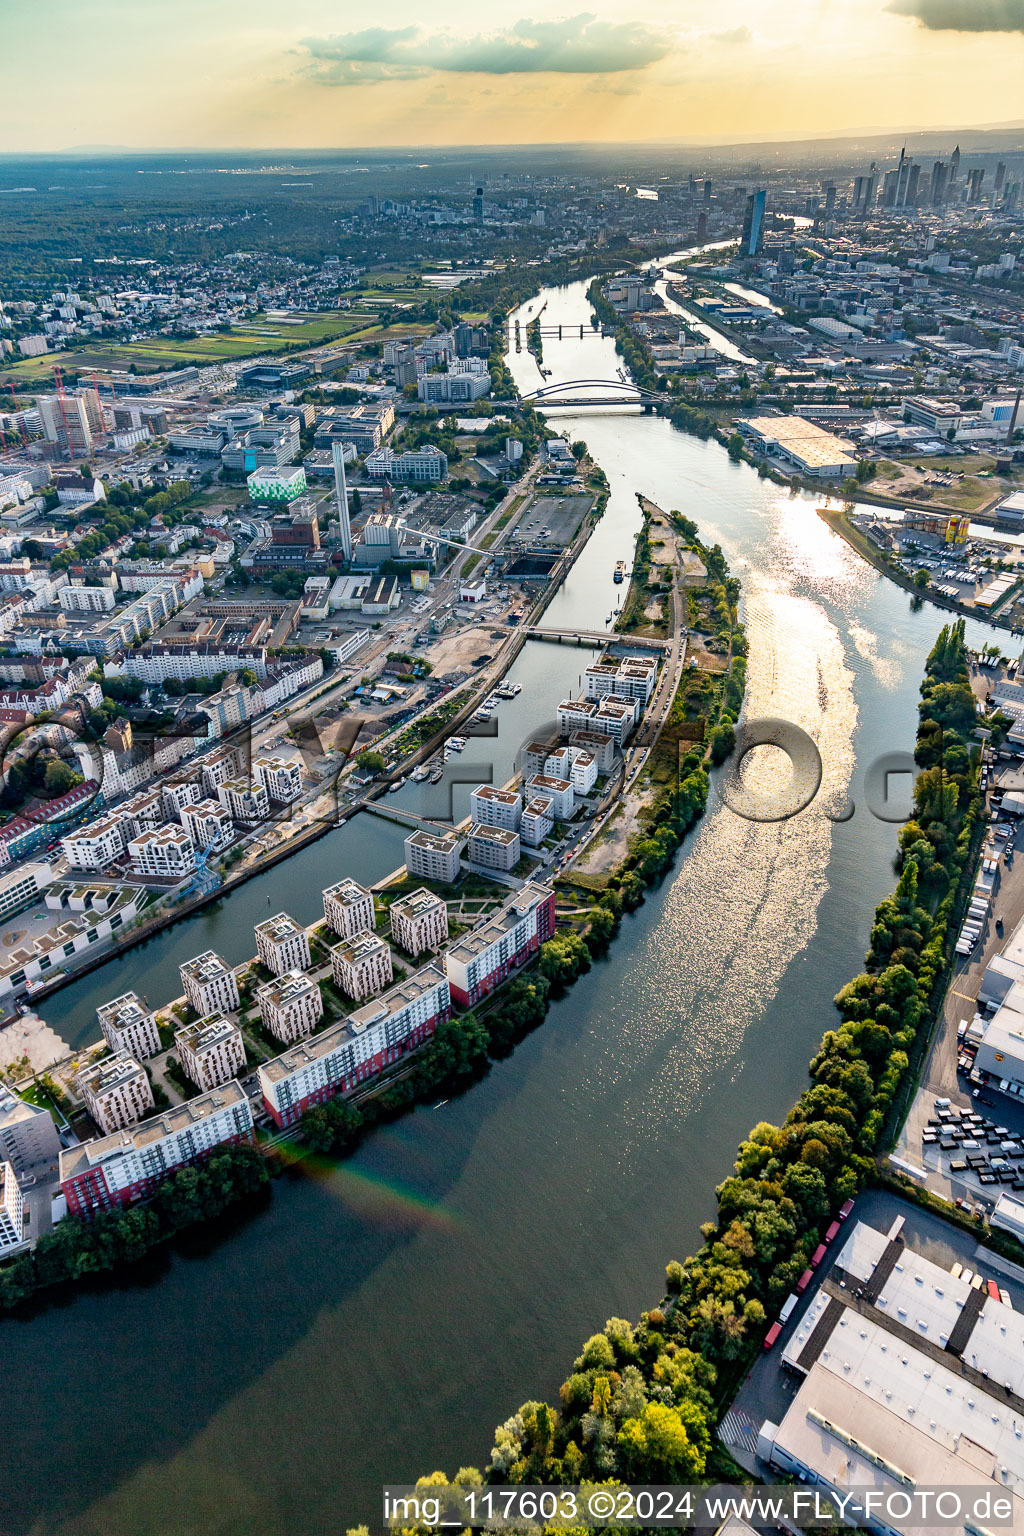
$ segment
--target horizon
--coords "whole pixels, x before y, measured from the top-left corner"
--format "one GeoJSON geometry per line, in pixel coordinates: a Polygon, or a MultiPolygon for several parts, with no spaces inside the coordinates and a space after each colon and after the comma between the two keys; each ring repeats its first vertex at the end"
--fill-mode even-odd
{"type": "Polygon", "coordinates": [[[396,0],[382,25],[362,28],[363,12],[314,0],[292,26],[268,0],[227,0],[215,10],[184,0],[172,13],[163,0],[136,7],[125,0],[103,0],[85,13],[67,0],[45,0],[30,13],[9,5],[6,52],[14,67],[0,110],[0,135],[7,157],[22,154],[237,152],[533,146],[661,144],[710,148],[909,133],[1010,131],[1019,123],[1021,67],[1024,63],[1024,0],[798,0],[769,16],[754,0],[721,0],[710,26],[706,4],[657,0],[641,22],[616,0],[552,18],[500,3],[484,30],[466,0],[445,0],[426,26],[409,0],[396,0]],[[957,82],[959,129],[948,128],[949,79],[957,82]],[[45,119],[38,112],[37,81],[45,76],[49,93],[45,119]],[[97,92],[101,77],[117,87],[97,92]]]}

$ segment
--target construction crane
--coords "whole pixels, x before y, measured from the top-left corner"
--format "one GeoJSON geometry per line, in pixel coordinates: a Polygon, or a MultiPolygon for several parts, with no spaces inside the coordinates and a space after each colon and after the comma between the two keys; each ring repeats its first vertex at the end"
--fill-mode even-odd
{"type": "Polygon", "coordinates": [[[216,848],[216,838],[196,854],[196,873],[182,894],[187,897],[195,894],[206,895],[219,888],[223,881],[222,875],[209,867],[209,860],[216,848]]]}

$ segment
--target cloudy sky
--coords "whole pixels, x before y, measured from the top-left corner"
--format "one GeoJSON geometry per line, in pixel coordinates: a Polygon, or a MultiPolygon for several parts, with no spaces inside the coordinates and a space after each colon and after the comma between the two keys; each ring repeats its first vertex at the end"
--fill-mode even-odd
{"type": "Polygon", "coordinates": [[[1024,0],[647,0],[643,7],[620,0],[593,0],[588,10],[533,0],[439,0],[431,7],[409,0],[373,7],[344,0],[305,0],[297,7],[278,0],[0,0],[5,85],[0,97],[0,150],[43,150],[105,144],[137,147],[358,146],[680,138],[715,142],[897,128],[985,125],[1024,119],[1024,0]]]}

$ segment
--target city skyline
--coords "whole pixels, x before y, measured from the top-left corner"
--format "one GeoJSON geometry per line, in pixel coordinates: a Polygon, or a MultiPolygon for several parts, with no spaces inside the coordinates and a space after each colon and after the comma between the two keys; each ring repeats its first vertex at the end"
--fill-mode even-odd
{"type": "Polygon", "coordinates": [[[0,136],[8,153],[94,148],[301,148],[674,140],[715,143],[943,129],[951,124],[949,80],[957,80],[956,120],[964,127],[1010,127],[1021,123],[1019,81],[1024,55],[1024,0],[799,0],[770,16],[752,0],[726,0],[711,13],[705,4],[656,0],[639,21],[620,2],[550,17],[524,10],[521,0],[492,8],[486,27],[465,0],[445,0],[426,25],[410,0],[396,0],[377,26],[363,27],[364,14],[314,0],[293,23],[265,0],[226,0],[214,11],[188,0],[171,10],[160,0],[139,6],[108,0],[86,9],[51,0],[31,11],[5,0],[6,53],[16,66],[0,112],[0,136]],[[48,81],[47,112],[39,112],[38,80],[48,81]],[[116,82],[117,90],[97,89],[97,81],[116,82]]]}

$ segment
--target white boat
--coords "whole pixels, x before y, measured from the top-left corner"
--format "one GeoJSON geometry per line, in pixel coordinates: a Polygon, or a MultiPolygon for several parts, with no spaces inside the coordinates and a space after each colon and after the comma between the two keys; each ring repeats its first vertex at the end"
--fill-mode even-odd
{"type": "Polygon", "coordinates": [[[451,737],[446,744],[447,749],[454,752],[461,752],[464,748],[466,744],[466,738],[458,737],[451,737]]]}
{"type": "Polygon", "coordinates": [[[421,782],[427,779],[428,775],[428,770],[425,766],[421,765],[412,771],[410,778],[415,782],[421,782]]]}
{"type": "Polygon", "coordinates": [[[518,695],[522,690],[522,684],[517,682],[510,685],[513,695],[518,695]]]}

